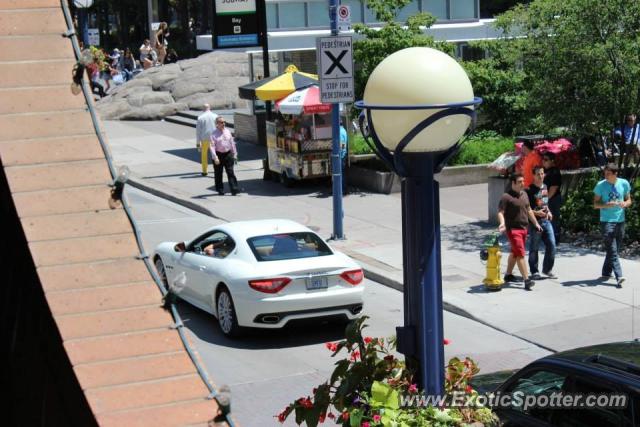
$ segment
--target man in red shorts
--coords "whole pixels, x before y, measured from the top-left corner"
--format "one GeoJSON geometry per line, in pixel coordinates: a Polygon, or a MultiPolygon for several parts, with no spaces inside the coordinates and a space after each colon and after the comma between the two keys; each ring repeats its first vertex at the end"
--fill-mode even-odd
{"type": "Polygon", "coordinates": [[[529,223],[533,224],[538,233],[542,230],[530,206],[528,197],[524,189],[524,177],[517,173],[510,176],[511,189],[505,193],[501,198],[498,210],[499,232],[506,232],[511,246],[511,252],[508,258],[507,270],[504,278],[505,282],[516,282],[516,278],[512,273],[516,263],[524,281],[525,290],[531,290],[535,283],[528,276],[527,266],[525,260],[525,244],[527,236],[527,230],[529,223]]]}

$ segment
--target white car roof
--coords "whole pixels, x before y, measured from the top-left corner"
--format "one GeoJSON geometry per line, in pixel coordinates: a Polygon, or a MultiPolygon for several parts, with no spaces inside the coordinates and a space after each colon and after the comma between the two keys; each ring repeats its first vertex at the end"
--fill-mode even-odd
{"type": "Polygon", "coordinates": [[[211,228],[223,231],[237,239],[241,239],[245,240],[252,237],[273,234],[295,232],[313,232],[312,230],[296,222],[285,219],[268,219],[264,220],[239,221],[224,224],[211,228]]]}

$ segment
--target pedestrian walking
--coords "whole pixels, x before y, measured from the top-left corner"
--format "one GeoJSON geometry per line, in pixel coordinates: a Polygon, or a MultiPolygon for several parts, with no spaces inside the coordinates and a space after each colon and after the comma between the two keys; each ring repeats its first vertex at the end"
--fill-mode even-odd
{"type": "Polygon", "coordinates": [[[602,269],[601,280],[606,281],[610,279],[613,271],[617,281],[617,287],[621,288],[625,279],[623,275],[618,253],[622,246],[625,228],[625,209],[632,205],[629,182],[625,179],[618,177],[618,166],[610,162],[604,169],[604,179],[597,183],[594,189],[594,208],[600,210],[601,233],[603,237],[606,254],[602,269]]]}
{"type": "Polygon", "coordinates": [[[536,231],[533,225],[529,224],[528,235],[529,233],[529,255],[528,260],[530,272],[530,276],[532,280],[538,280],[542,279],[538,269],[538,253],[541,239],[545,246],[545,254],[543,259],[542,270],[543,274],[549,278],[553,279],[557,278],[553,272],[556,250],[556,244],[554,231],[552,223],[553,215],[549,207],[549,193],[547,185],[545,183],[545,169],[539,165],[533,168],[534,181],[526,191],[528,195],[530,205],[542,230],[541,232],[536,231]]]}
{"type": "Polygon", "coordinates": [[[555,160],[556,157],[554,153],[550,152],[545,152],[542,157],[542,163],[545,175],[544,182],[546,184],[548,191],[548,206],[552,216],[551,223],[553,227],[554,235],[556,244],[560,242],[560,209],[562,205],[562,196],[561,194],[562,178],[560,170],[556,165],[555,160]]]}
{"type": "Polygon", "coordinates": [[[232,195],[237,195],[239,191],[238,183],[234,173],[234,165],[237,159],[237,151],[235,141],[229,130],[225,126],[225,121],[223,117],[218,116],[215,121],[216,127],[215,131],[211,134],[211,145],[210,150],[214,163],[215,187],[219,195],[224,195],[223,178],[223,168],[227,175],[228,182],[232,195]]]}
{"type": "Polygon", "coordinates": [[[204,112],[197,117],[196,132],[196,147],[201,154],[202,175],[207,177],[208,171],[208,163],[209,151],[211,140],[211,136],[216,128],[215,122],[218,116],[210,110],[210,104],[203,104],[204,112]]]}
{"type": "Polygon", "coordinates": [[[509,254],[506,273],[504,277],[505,282],[516,282],[517,280],[513,273],[513,269],[517,265],[524,281],[525,290],[530,290],[536,284],[532,279],[528,277],[527,266],[524,258],[525,254],[525,245],[529,223],[532,223],[536,231],[541,232],[542,230],[530,206],[528,195],[524,191],[524,179],[521,174],[516,173],[510,176],[510,188],[502,197],[499,204],[498,211],[499,231],[506,233],[511,245],[511,253],[509,254]]]}

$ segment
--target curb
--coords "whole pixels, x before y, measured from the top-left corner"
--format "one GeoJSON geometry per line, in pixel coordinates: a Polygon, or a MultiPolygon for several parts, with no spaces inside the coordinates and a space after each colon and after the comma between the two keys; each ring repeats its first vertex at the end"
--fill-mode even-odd
{"type": "Polygon", "coordinates": [[[173,195],[169,193],[139,182],[135,178],[131,178],[126,182],[133,187],[161,198],[165,199],[182,206],[202,214],[224,221],[228,221],[215,215],[208,209],[194,202],[189,201],[173,195]]]}

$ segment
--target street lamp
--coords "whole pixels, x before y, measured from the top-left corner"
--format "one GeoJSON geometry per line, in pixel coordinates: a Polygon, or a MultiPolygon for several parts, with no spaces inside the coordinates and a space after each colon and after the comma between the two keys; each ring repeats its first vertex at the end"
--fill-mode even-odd
{"type": "Polygon", "coordinates": [[[444,390],[444,367],[441,253],[439,205],[439,186],[433,175],[439,172],[450,157],[458,151],[460,139],[475,120],[476,114],[474,107],[482,102],[481,98],[474,97],[472,86],[463,68],[447,54],[431,48],[415,47],[398,51],[384,59],[372,72],[366,86],[363,101],[357,101],[355,106],[364,110],[360,117],[361,130],[380,158],[402,178],[403,264],[404,286],[404,326],[397,328],[397,350],[405,355],[408,366],[419,372],[418,382],[428,395],[442,395],[444,390]]]}
{"type": "Polygon", "coordinates": [[[82,39],[84,47],[89,47],[88,32],[88,18],[87,9],[93,5],[94,0],[73,0],[74,5],[78,10],[78,24],[82,39]]]}

